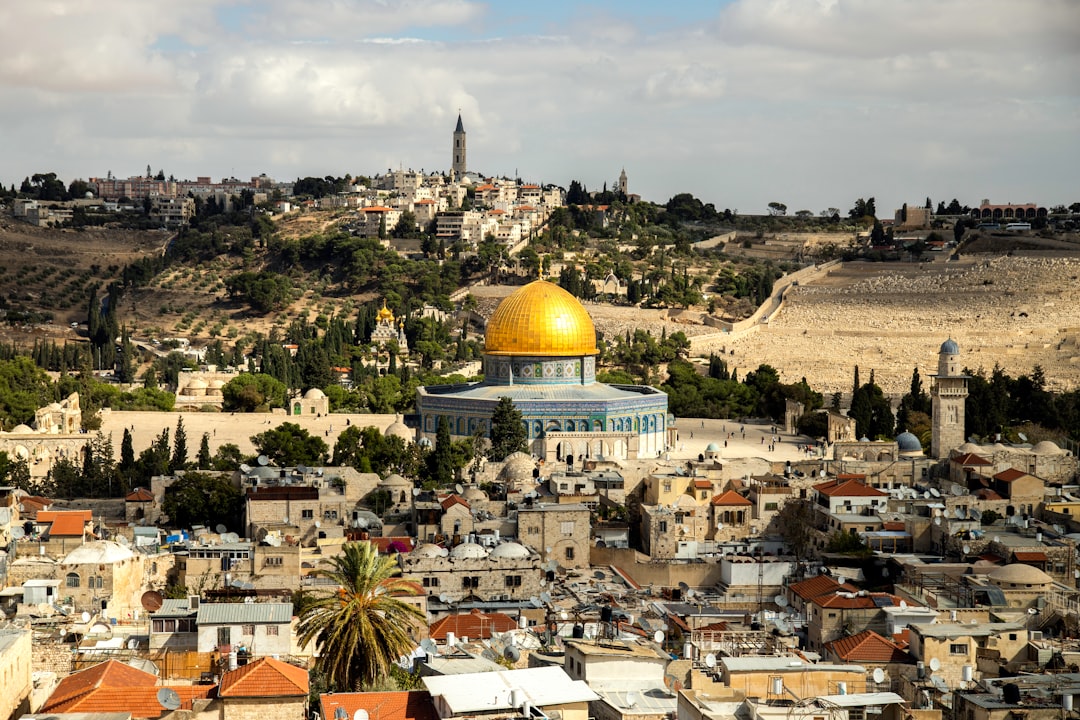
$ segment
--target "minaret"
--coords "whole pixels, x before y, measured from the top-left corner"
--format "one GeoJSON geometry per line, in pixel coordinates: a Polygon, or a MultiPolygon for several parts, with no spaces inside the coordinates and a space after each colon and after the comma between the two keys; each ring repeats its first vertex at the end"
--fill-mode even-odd
{"type": "Polygon", "coordinates": [[[618,182],[618,191],[624,196],[628,195],[628,181],[626,173],[624,167],[620,174],[618,182]]]}
{"type": "Polygon", "coordinates": [[[453,134],[453,151],[452,174],[455,179],[460,180],[467,173],[466,150],[466,133],[463,127],[461,116],[459,111],[456,128],[453,134]]]}
{"type": "Polygon", "coordinates": [[[931,454],[938,459],[948,458],[950,451],[965,443],[965,401],[968,394],[967,382],[968,376],[962,374],[959,365],[959,349],[957,343],[950,338],[942,344],[939,351],[938,372],[934,377],[934,382],[931,389],[932,405],[932,431],[931,454]]]}

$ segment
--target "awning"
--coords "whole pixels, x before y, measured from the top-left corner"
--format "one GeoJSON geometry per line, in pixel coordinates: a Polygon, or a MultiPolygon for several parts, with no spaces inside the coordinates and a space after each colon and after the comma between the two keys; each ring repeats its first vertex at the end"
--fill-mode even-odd
{"type": "Polygon", "coordinates": [[[1041,551],[1017,551],[1013,553],[1015,561],[1022,563],[1033,562],[1046,562],[1048,559],[1046,553],[1041,551]]]}

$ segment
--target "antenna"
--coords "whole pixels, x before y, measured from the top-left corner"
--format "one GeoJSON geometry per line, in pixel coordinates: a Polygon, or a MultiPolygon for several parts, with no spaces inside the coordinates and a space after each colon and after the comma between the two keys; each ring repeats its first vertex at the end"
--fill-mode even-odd
{"type": "Polygon", "coordinates": [[[181,704],[181,699],[177,692],[170,688],[162,688],[156,694],[157,700],[164,709],[172,711],[180,708],[181,704]]]}
{"type": "Polygon", "coordinates": [[[874,669],[872,676],[874,682],[879,684],[883,682],[885,678],[885,674],[882,668],[879,667],[874,669]]]}
{"type": "Polygon", "coordinates": [[[638,701],[639,697],[638,693],[635,691],[631,691],[626,694],[626,704],[627,708],[633,708],[638,701]]]}
{"type": "Polygon", "coordinates": [[[257,461],[258,465],[263,466],[267,466],[269,463],[269,457],[263,454],[258,456],[257,461]]]}
{"type": "Polygon", "coordinates": [[[708,653],[704,660],[706,667],[710,668],[715,668],[716,664],[716,656],[712,653],[708,653]]]}

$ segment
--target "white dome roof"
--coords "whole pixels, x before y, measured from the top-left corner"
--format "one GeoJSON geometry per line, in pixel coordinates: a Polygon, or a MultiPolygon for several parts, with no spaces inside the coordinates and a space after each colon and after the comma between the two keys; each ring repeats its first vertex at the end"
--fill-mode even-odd
{"type": "Polygon", "coordinates": [[[514,542],[505,542],[495,547],[490,554],[490,558],[513,559],[519,559],[528,558],[531,554],[529,550],[521,544],[514,542]]]}
{"type": "Polygon", "coordinates": [[[220,389],[224,387],[225,381],[218,379],[209,381],[208,386],[210,388],[216,389],[220,389]]]}
{"type": "Polygon", "coordinates": [[[430,558],[445,557],[447,552],[443,547],[429,543],[418,545],[410,555],[421,558],[430,558]]]}
{"type": "Polygon", "coordinates": [[[535,463],[529,455],[521,452],[517,452],[510,455],[505,459],[503,468],[499,471],[498,479],[504,482],[512,482],[528,480],[532,479],[535,463]]]}
{"type": "Polygon", "coordinates": [[[413,440],[414,434],[406,425],[398,420],[396,420],[385,429],[384,434],[385,437],[399,437],[407,442],[411,442],[413,440]]]}
{"type": "Polygon", "coordinates": [[[386,487],[411,487],[413,483],[396,473],[392,473],[383,480],[378,483],[380,485],[386,487]]]}
{"type": "Polygon", "coordinates": [[[462,494],[462,498],[469,502],[480,501],[485,501],[489,500],[488,495],[483,491],[476,487],[470,487],[465,489],[462,494]]]}
{"type": "Polygon", "coordinates": [[[303,395],[304,399],[309,400],[318,400],[326,397],[324,392],[318,388],[311,388],[303,395]]]}
{"type": "Polygon", "coordinates": [[[115,542],[102,540],[85,543],[68,554],[63,560],[63,564],[108,564],[133,558],[135,554],[129,549],[115,542]]]}
{"type": "Polygon", "coordinates": [[[11,434],[33,434],[34,430],[28,426],[24,424],[19,424],[11,430],[11,434]]]}
{"type": "Polygon", "coordinates": [[[1019,563],[1015,563],[995,569],[987,574],[988,579],[998,584],[1005,583],[1013,584],[1034,585],[1053,583],[1053,578],[1034,566],[1019,563]]]}
{"type": "Polygon", "coordinates": [[[474,543],[464,543],[454,547],[449,554],[450,558],[457,559],[479,559],[486,558],[488,554],[487,550],[481,545],[474,543]]]}
{"type": "Polygon", "coordinates": [[[208,387],[208,383],[204,380],[199,378],[194,378],[188,383],[186,387],[189,388],[204,389],[208,387]]]}
{"type": "Polygon", "coordinates": [[[957,452],[964,454],[968,454],[977,453],[981,452],[981,448],[977,445],[970,442],[966,442],[957,448],[957,452]]]}
{"type": "Polygon", "coordinates": [[[1043,440],[1034,445],[1031,452],[1038,455],[1057,455],[1062,453],[1061,448],[1051,441],[1043,440]]]}

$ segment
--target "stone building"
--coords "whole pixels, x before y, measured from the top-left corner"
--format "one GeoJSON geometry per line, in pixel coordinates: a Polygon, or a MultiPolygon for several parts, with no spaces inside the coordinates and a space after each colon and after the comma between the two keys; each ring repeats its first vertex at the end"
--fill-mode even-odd
{"type": "Polygon", "coordinates": [[[699,504],[692,496],[684,494],[677,497],[672,504],[640,505],[642,550],[653,559],[688,559],[695,558],[715,527],[710,521],[710,509],[708,503],[699,504]]]}
{"type": "Polygon", "coordinates": [[[309,678],[306,670],[270,657],[265,657],[225,673],[218,688],[217,697],[221,707],[219,720],[303,720],[306,716],[309,688],[309,678]]]}
{"type": "Polygon", "coordinates": [[[932,429],[931,456],[940,459],[947,458],[951,450],[965,443],[965,401],[968,394],[967,383],[968,377],[962,373],[959,346],[951,339],[947,339],[940,347],[937,375],[932,375],[933,381],[930,393],[932,402],[932,429]]]}
{"type": "Polygon", "coordinates": [[[422,544],[410,553],[398,555],[398,562],[404,578],[420,585],[428,595],[439,597],[445,595],[454,603],[465,601],[525,601],[541,592],[545,575],[541,554],[517,542],[506,542],[489,549],[480,544],[467,542],[448,550],[432,544],[422,544]]]}
{"type": "Polygon", "coordinates": [[[272,535],[271,544],[260,544],[248,541],[209,543],[192,543],[174,548],[175,564],[175,584],[183,585],[200,594],[229,595],[241,594],[248,590],[257,590],[287,597],[301,584],[301,551],[299,545],[280,541],[272,535]]]}
{"type": "Polygon", "coordinates": [[[237,371],[199,370],[191,371],[183,370],[178,373],[175,406],[177,410],[199,410],[205,407],[221,409],[223,405],[223,387],[231,380],[237,376],[237,371]]]}
{"type": "Polygon", "coordinates": [[[572,505],[537,503],[530,506],[519,507],[517,514],[517,535],[524,544],[544,550],[543,561],[556,561],[561,568],[572,569],[589,567],[590,531],[591,513],[585,505],[572,505]]]}
{"type": "Polygon", "coordinates": [[[59,572],[62,583],[60,593],[70,600],[76,611],[102,612],[116,618],[125,618],[141,607],[140,598],[146,587],[144,583],[144,563],[148,575],[156,576],[159,568],[148,566],[158,562],[155,558],[135,554],[128,548],[115,542],[98,540],[87,543],[69,553],[60,563],[59,572]]]}
{"type": "Polygon", "coordinates": [[[451,175],[452,179],[459,180],[463,179],[467,173],[467,159],[466,132],[463,125],[461,116],[459,112],[453,138],[451,175]]]}
{"type": "Polygon", "coordinates": [[[329,399],[321,389],[317,388],[311,388],[302,395],[298,395],[289,400],[289,414],[293,416],[301,416],[308,415],[323,416],[329,414],[329,399]]]}
{"type": "Polygon", "coordinates": [[[243,603],[234,602],[212,603],[201,602],[196,613],[197,635],[197,648],[200,653],[222,652],[227,653],[243,648],[253,657],[287,655],[291,652],[292,636],[291,628],[293,607],[291,602],[275,603],[271,602],[243,603]]]}
{"type": "Polygon", "coordinates": [[[32,674],[32,659],[31,630],[13,627],[0,629],[0,686],[4,687],[0,695],[0,718],[15,718],[30,710],[26,703],[33,689],[32,674]]]}
{"type": "Polygon", "coordinates": [[[6,452],[11,459],[26,461],[32,478],[45,477],[57,459],[64,457],[80,462],[89,436],[81,430],[81,410],[78,393],[73,393],[59,403],[52,403],[35,411],[34,428],[21,423],[7,432],[0,430],[0,452],[6,452]]]}

